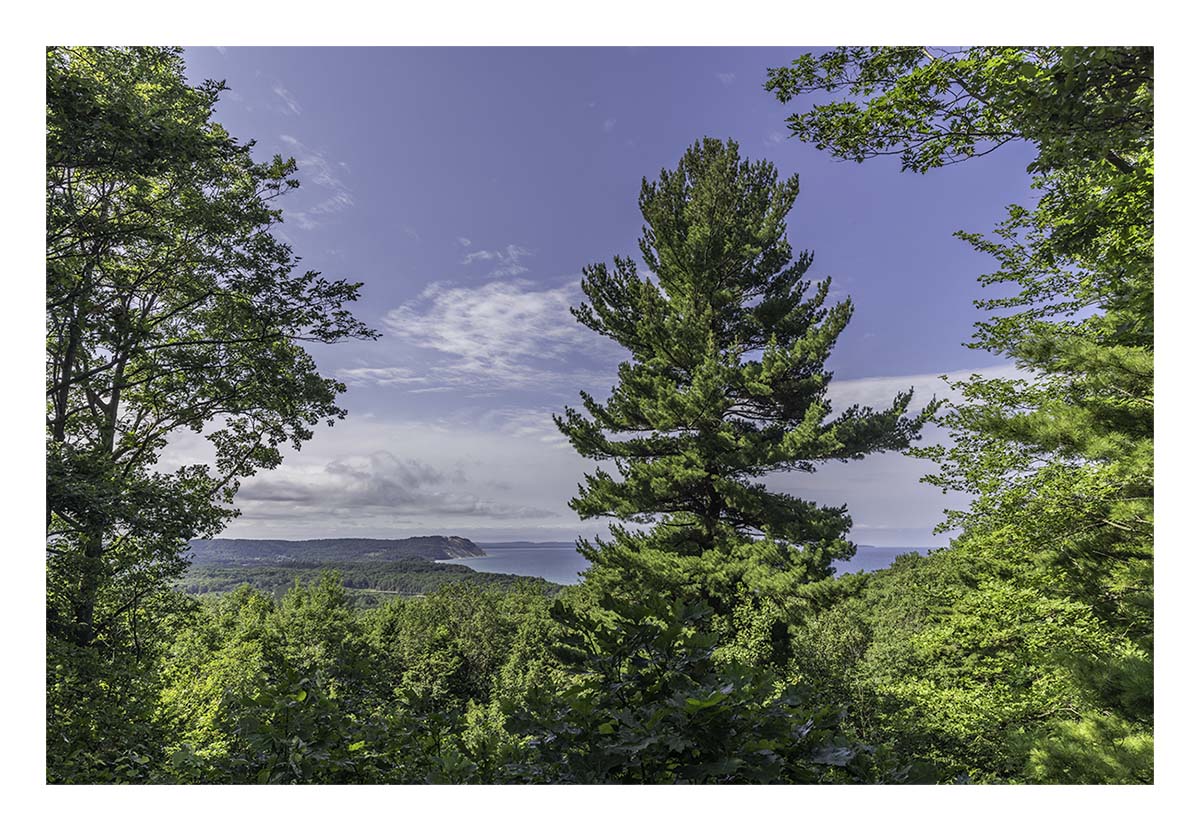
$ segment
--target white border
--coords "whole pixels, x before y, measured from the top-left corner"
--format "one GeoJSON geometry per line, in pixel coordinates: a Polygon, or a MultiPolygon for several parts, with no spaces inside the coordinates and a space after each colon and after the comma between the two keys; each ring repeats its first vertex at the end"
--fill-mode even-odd
{"type": "Polygon", "coordinates": [[[3,143],[12,182],[4,209],[7,296],[0,321],[10,365],[4,436],[9,436],[6,590],[0,605],[7,645],[1,692],[9,741],[1,755],[8,816],[54,828],[81,821],[90,828],[201,828],[289,823],[514,828],[696,827],[799,826],[832,821],[856,827],[878,824],[900,829],[1049,827],[1066,819],[1071,826],[1176,825],[1169,811],[1192,777],[1196,732],[1189,714],[1192,684],[1191,615],[1197,575],[1186,496],[1196,456],[1183,425],[1191,412],[1197,350],[1183,337],[1194,311],[1193,268],[1183,249],[1193,235],[1190,208],[1196,188],[1192,116],[1195,81],[1185,19],[1175,3],[1051,3],[1023,1],[998,4],[859,2],[848,6],[750,0],[718,5],[619,0],[601,4],[542,2],[399,4],[344,2],[325,6],[222,2],[197,4],[60,2],[9,10],[2,56],[6,89],[3,143]],[[127,43],[345,45],[764,45],[858,43],[1149,43],[1157,46],[1157,163],[1164,171],[1157,193],[1159,378],[1159,472],[1158,575],[1158,785],[1139,788],[740,788],[402,788],[49,788],[44,785],[43,564],[37,526],[43,517],[42,386],[40,303],[44,307],[42,201],[44,44],[52,43],[127,43]]]}

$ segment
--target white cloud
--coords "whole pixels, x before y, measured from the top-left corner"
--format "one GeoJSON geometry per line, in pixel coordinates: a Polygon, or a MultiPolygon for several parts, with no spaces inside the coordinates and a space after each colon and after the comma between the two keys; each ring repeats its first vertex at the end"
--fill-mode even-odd
{"type": "Polygon", "coordinates": [[[279,137],[289,147],[289,151],[295,159],[301,175],[301,194],[306,194],[303,184],[310,183],[328,192],[326,196],[302,209],[287,209],[287,216],[294,219],[301,228],[308,230],[321,226],[323,218],[343,212],[355,204],[350,190],[334,172],[334,167],[323,154],[308,147],[295,137],[285,134],[279,137]]]}
{"type": "Polygon", "coordinates": [[[288,134],[283,134],[279,138],[290,147],[300,169],[308,178],[313,183],[332,190],[345,190],[345,186],[333,171],[333,167],[322,153],[311,149],[298,139],[288,134]]]}
{"type": "Polygon", "coordinates": [[[415,375],[410,370],[399,367],[361,367],[340,369],[337,373],[343,380],[354,383],[367,384],[374,384],[382,386],[407,386],[428,383],[428,377],[423,375],[415,375]]]}
{"type": "Polygon", "coordinates": [[[322,464],[294,463],[284,468],[264,473],[245,481],[236,500],[246,516],[279,515],[282,506],[286,513],[327,515],[332,511],[352,509],[362,518],[371,516],[468,517],[486,517],[490,519],[529,519],[550,516],[552,512],[538,508],[501,502],[472,492],[460,467],[447,471],[415,459],[400,459],[388,450],[377,449],[366,453],[339,456],[322,464]]]}
{"type": "Polygon", "coordinates": [[[603,122],[603,129],[605,133],[609,133],[613,132],[617,123],[616,119],[610,117],[603,122]]]}
{"type": "MultiPolygon", "coordinates": [[[[478,250],[466,254],[461,262],[465,265],[471,265],[478,262],[493,262],[497,265],[486,275],[490,277],[512,277],[530,270],[521,264],[521,260],[532,255],[531,251],[525,247],[509,243],[503,250],[478,250]]],[[[460,237],[459,241],[465,247],[470,245],[470,241],[460,237]]]]}
{"type": "Polygon", "coordinates": [[[532,439],[543,444],[565,447],[569,444],[565,436],[559,431],[552,418],[554,414],[562,414],[559,410],[540,408],[531,409],[514,407],[491,408],[481,415],[477,423],[481,426],[519,439],[532,439]]]}
{"type": "Polygon", "coordinates": [[[1011,364],[983,368],[960,370],[944,374],[938,373],[898,376],[871,377],[841,381],[835,380],[829,386],[829,397],[835,413],[855,404],[876,408],[889,407],[897,393],[913,389],[913,396],[910,409],[916,411],[930,402],[933,398],[960,401],[961,397],[949,386],[949,382],[966,380],[976,374],[989,378],[1021,378],[1021,373],[1011,364]]]}
{"type": "Polygon", "coordinates": [[[716,73],[717,78],[723,86],[728,87],[732,85],[736,77],[735,73],[716,73]]]}
{"type": "Polygon", "coordinates": [[[492,356],[511,358],[541,355],[562,355],[579,342],[580,326],[569,312],[574,293],[571,285],[538,290],[528,280],[493,281],[480,287],[439,287],[432,293],[427,289],[421,298],[429,302],[401,306],[389,312],[383,319],[389,331],[397,337],[417,345],[464,357],[482,359],[492,356]]]}
{"type": "Polygon", "coordinates": [[[469,247],[472,245],[472,241],[468,238],[460,236],[457,240],[460,246],[465,247],[469,247]]]}
{"type": "Polygon", "coordinates": [[[582,385],[609,382],[619,358],[618,348],[578,323],[569,310],[583,298],[576,282],[540,289],[528,280],[495,280],[479,287],[460,287],[438,282],[428,285],[415,300],[387,312],[383,321],[387,334],[399,346],[442,353],[443,359],[422,360],[420,373],[396,365],[341,369],[337,374],[352,383],[389,385],[431,391],[451,387],[479,392],[485,389],[563,389],[572,394],[582,385]],[[609,358],[603,371],[587,368],[595,354],[609,358]]]}
{"type": "Polygon", "coordinates": [[[295,97],[281,83],[277,82],[272,86],[272,90],[283,102],[286,108],[281,108],[281,112],[289,112],[293,115],[301,115],[302,109],[295,97]]]}
{"type": "MultiPolygon", "coordinates": [[[[243,514],[226,529],[223,535],[296,539],[345,536],[391,537],[433,533],[462,533],[477,539],[527,538],[531,532],[539,539],[565,539],[604,531],[605,521],[581,523],[566,505],[590,464],[567,446],[543,441],[550,411],[535,413],[481,407],[426,421],[397,421],[355,413],[333,427],[320,426],[300,453],[286,448],[283,465],[245,480],[234,502],[243,514]]],[[[197,435],[182,433],[164,456],[163,469],[194,462],[211,462],[211,449],[197,435]]]]}
{"type": "Polygon", "coordinates": [[[344,191],[338,191],[327,199],[323,200],[308,210],[309,214],[317,215],[337,213],[350,207],[354,204],[353,200],[349,193],[344,191]]]}

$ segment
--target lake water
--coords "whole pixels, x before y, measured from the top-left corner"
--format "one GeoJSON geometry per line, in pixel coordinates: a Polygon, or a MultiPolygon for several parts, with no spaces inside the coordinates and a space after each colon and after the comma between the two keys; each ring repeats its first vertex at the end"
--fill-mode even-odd
{"type": "MultiPolygon", "coordinates": [[[[549,581],[566,585],[581,582],[580,573],[590,565],[575,549],[574,543],[556,543],[524,544],[520,543],[480,544],[488,556],[437,561],[467,566],[478,572],[504,573],[543,578],[549,581]]],[[[888,567],[899,554],[915,551],[926,553],[927,549],[915,547],[881,547],[859,546],[858,552],[852,560],[834,563],[836,574],[842,574],[857,571],[873,571],[888,567]]]]}
{"type": "Polygon", "coordinates": [[[511,544],[479,544],[488,556],[438,561],[466,566],[480,572],[512,574],[542,578],[552,582],[568,585],[580,582],[580,573],[591,564],[576,551],[574,542],[529,545],[511,544]]]}

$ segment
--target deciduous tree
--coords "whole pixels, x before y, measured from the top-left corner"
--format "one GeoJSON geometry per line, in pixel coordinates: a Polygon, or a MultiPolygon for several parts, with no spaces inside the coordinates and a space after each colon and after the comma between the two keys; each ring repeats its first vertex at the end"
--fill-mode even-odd
{"type": "Polygon", "coordinates": [[[1020,380],[973,378],[957,386],[965,400],[939,417],[954,439],[953,446],[921,451],[942,464],[932,483],[974,495],[971,511],[952,513],[947,524],[965,529],[954,545],[976,568],[971,580],[991,597],[962,596],[945,623],[1004,607],[1004,600],[1027,590],[1041,594],[1048,609],[1066,599],[1106,625],[1107,649],[1058,650],[1057,660],[1075,672],[1084,693],[1073,709],[1045,713],[1042,740],[1030,750],[1030,776],[1052,781],[1145,781],[1151,766],[1152,686],[1153,418],[1153,51],[1138,47],[975,48],[950,51],[905,47],[839,49],[772,70],[767,85],[784,103],[799,95],[818,95],[817,104],[788,120],[796,136],[850,160],[897,154],[903,168],[923,172],[988,153],[1010,141],[1032,142],[1037,152],[1029,169],[1039,198],[1035,207],[1012,206],[994,236],[960,232],[959,237],[996,258],[999,267],[980,282],[1008,292],[976,304],[993,315],[977,324],[972,346],[1012,359],[1024,373],[1020,380]],[[1093,740],[1089,758],[1077,753],[1093,740]]]}
{"type": "Polygon", "coordinates": [[[145,722],[154,703],[153,651],[183,599],[170,588],[187,565],[183,553],[190,538],[215,534],[236,512],[230,503],[241,479],[280,462],[280,445],[301,446],[318,422],[333,423],[345,413],[335,402],[343,385],[319,372],[304,344],[374,336],[348,310],[360,286],[299,269],[299,257],[271,231],[282,218],[273,201],[298,186],[292,160],[255,161],[251,143],[237,141],[211,119],[221,83],[187,84],[180,49],[54,48],[47,51],[47,284],[46,329],[48,736],[53,776],[75,780],[138,779],[153,740],[127,727],[145,722]],[[187,431],[204,434],[216,462],[169,469],[158,463],[171,436],[187,431]]]}
{"type": "Polygon", "coordinates": [[[315,272],[298,270],[298,256],[271,231],[281,216],[271,203],[298,185],[292,160],[254,161],[250,144],[237,141],[210,118],[222,85],[213,81],[191,87],[184,79],[181,52],[173,49],[54,48],[47,53],[47,525],[51,631],[82,645],[138,639],[139,612],[182,568],[181,550],[190,537],[214,534],[234,513],[229,503],[240,478],[278,463],[281,444],[299,445],[311,436],[311,425],[343,416],[334,399],[343,386],[320,374],[303,344],[372,336],[345,307],[358,296],[358,284],[327,280],[315,272]],[[206,432],[216,463],[162,471],[156,464],[170,434],[185,431],[206,432]]]}

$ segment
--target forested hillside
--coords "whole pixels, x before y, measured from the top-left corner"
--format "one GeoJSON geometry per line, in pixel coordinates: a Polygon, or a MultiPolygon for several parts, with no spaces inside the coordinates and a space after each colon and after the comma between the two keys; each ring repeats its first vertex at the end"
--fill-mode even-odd
{"type": "Polygon", "coordinates": [[[419,558],[381,562],[312,561],[243,565],[192,565],[178,583],[179,589],[190,596],[229,592],[241,586],[246,586],[278,598],[298,583],[307,584],[318,581],[325,574],[334,574],[356,606],[373,607],[395,596],[421,596],[448,584],[464,583],[469,585],[503,588],[521,584],[536,584],[546,593],[551,594],[558,590],[558,586],[538,578],[476,572],[465,566],[434,563],[419,558]]]}
{"type": "Polygon", "coordinates": [[[730,140],[699,138],[628,200],[643,222],[637,252],[585,266],[574,320],[623,349],[608,395],[561,402],[554,424],[592,470],[563,501],[583,520],[609,520],[611,535],[579,542],[590,565],[582,584],[566,587],[430,561],[484,553],[464,537],[286,541],[213,539],[238,515],[238,487],[342,418],[343,383],[321,373],[309,349],[378,335],[354,316],[362,284],[301,270],[276,203],[300,185],[295,159],[263,159],[212,119],[222,83],[189,84],[178,48],[55,48],[47,49],[47,782],[56,783],[282,784],[579,783],[1149,783],[1154,780],[1153,425],[1153,51],[1147,48],[839,48],[762,71],[766,90],[789,108],[792,137],[854,163],[900,162],[898,175],[956,175],[953,168],[1018,140],[1034,148],[1031,207],[996,205],[996,232],[960,231],[963,243],[996,259],[982,283],[973,348],[1013,363],[1020,377],[970,378],[931,402],[898,388],[883,407],[830,403],[831,359],[858,303],[808,275],[816,252],[792,249],[787,224],[801,185],[730,140]],[[954,543],[872,573],[834,574],[854,553],[850,509],[768,486],[770,473],[801,474],[890,452],[934,461],[933,485],[971,496],[970,508],[947,515],[954,543]],[[182,431],[207,444],[214,462],[164,469],[168,443],[182,431]],[[920,443],[936,425],[943,444],[920,443]]]}
{"type": "Polygon", "coordinates": [[[301,541],[228,539],[192,540],[186,553],[191,562],[176,585],[188,595],[220,594],[245,586],[278,598],[299,583],[308,584],[320,580],[323,574],[335,574],[355,607],[372,608],[396,596],[421,596],[447,584],[456,583],[505,588],[524,583],[537,584],[545,593],[555,593],[557,586],[537,578],[524,578],[506,574],[478,573],[465,566],[433,561],[486,556],[484,551],[468,539],[461,537],[428,536],[394,540],[345,538],[301,541]]]}
{"type": "Polygon", "coordinates": [[[330,562],[360,560],[392,561],[418,559],[434,560],[485,556],[485,552],[471,541],[462,537],[427,536],[402,539],[367,539],[345,538],[313,540],[288,540],[198,539],[190,541],[187,552],[193,565],[240,564],[257,564],[291,562],[330,562]]]}

